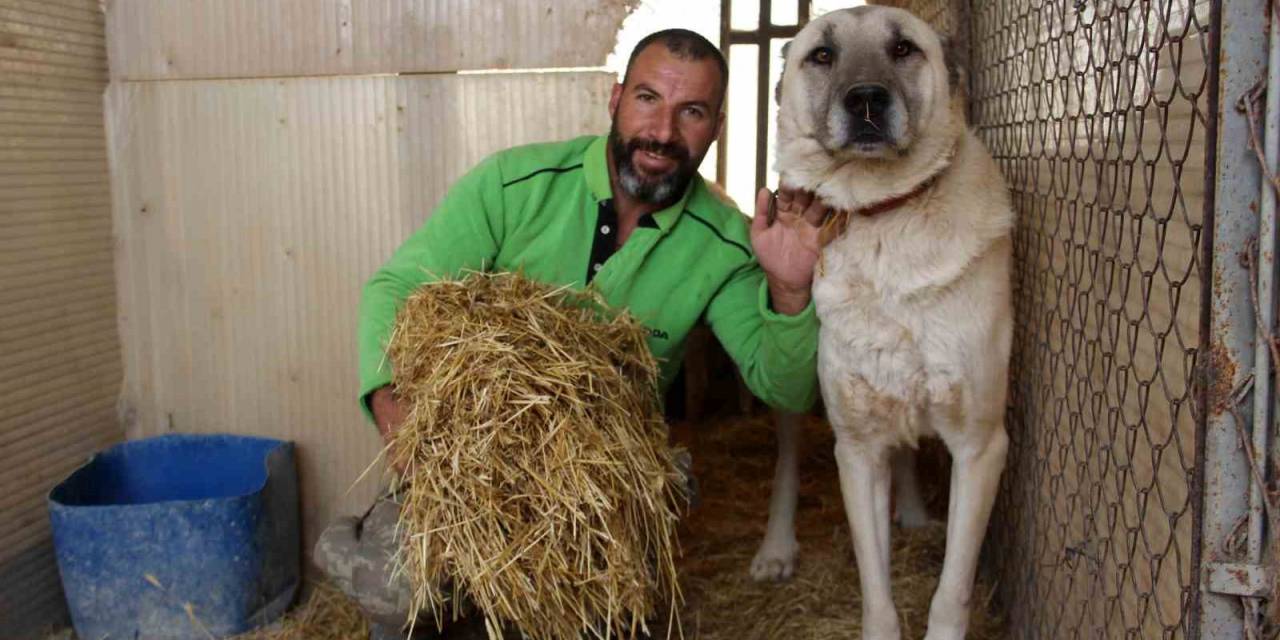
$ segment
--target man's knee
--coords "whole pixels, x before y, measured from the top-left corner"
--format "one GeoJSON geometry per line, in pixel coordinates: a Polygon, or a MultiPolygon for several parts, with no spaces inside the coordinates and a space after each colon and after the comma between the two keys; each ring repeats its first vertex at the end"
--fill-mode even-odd
{"type": "Polygon", "coordinates": [[[352,572],[351,563],[355,556],[359,541],[357,535],[360,522],[359,518],[347,516],[338,519],[322,532],[313,550],[313,558],[318,567],[344,592],[349,592],[352,572]]]}
{"type": "Polygon", "coordinates": [[[364,518],[339,518],[323,532],[315,547],[314,555],[317,565],[347,596],[354,600],[370,622],[381,627],[398,629],[410,619],[412,604],[412,588],[406,576],[394,576],[395,557],[398,546],[396,534],[399,506],[396,502],[381,498],[364,518]]]}

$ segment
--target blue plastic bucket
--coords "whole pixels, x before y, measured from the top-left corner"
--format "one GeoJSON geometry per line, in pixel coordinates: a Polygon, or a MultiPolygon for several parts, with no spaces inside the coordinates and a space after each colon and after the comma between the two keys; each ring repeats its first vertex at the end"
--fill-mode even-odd
{"type": "Polygon", "coordinates": [[[300,559],[297,480],[292,443],[272,439],[221,435],[171,435],[123,443],[97,455],[52,490],[48,501],[57,560],[75,631],[82,640],[153,638],[209,638],[241,633],[276,619],[290,605],[298,588],[300,559]]]}

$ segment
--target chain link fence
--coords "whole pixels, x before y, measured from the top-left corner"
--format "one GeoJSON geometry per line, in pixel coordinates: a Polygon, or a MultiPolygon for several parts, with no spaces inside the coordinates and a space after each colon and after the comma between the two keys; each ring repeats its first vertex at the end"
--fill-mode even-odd
{"type": "Polygon", "coordinates": [[[1178,0],[1026,4],[1003,1],[973,5],[972,122],[1004,170],[1019,214],[1015,237],[1015,330],[1009,423],[1013,444],[992,534],[1006,602],[1053,603],[1047,607],[1011,607],[1012,628],[1035,638],[1182,637],[1197,572],[1193,558],[1196,401],[1193,383],[1201,340],[1201,246],[1208,106],[1208,4],[1178,0]]]}
{"type": "Polygon", "coordinates": [[[941,2],[898,2],[967,45],[971,123],[1002,167],[1018,213],[1015,234],[1015,328],[1008,421],[1012,446],[987,544],[1010,621],[1011,635],[1022,638],[1149,638],[1186,636],[1200,559],[1194,557],[1197,391],[1194,384],[1201,345],[1202,238],[1210,79],[1209,2],[1190,0],[941,2]]]}

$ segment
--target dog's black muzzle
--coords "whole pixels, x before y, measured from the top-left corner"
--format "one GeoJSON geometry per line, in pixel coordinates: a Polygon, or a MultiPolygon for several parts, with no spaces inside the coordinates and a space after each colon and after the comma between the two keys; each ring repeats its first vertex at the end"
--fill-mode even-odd
{"type": "Polygon", "coordinates": [[[889,127],[888,118],[892,100],[888,89],[879,84],[862,84],[850,88],[844,96],[843,105],[849,116],[849,142],[856,144],[871,144],[887,142],[889,137],[889,127]]]}

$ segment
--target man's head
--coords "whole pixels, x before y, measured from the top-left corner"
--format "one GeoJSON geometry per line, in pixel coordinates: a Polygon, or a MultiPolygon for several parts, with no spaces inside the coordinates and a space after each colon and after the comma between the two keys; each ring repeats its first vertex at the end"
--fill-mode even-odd
{"type": "Polygon", "coordinates": [[[692,178],[711,144],[719,134],[723,119],[722,109],[727,83],[727,64],[717,48],[700,35],[687,30],[673,29],[654,33],[641,40],[632,53],[622,83],[614,86],[610,101],[612,124],[609,139],[609,153],[616,172],[617,184],[630,198],[646,203],[664,205],[678,198],[692,178]]]}

